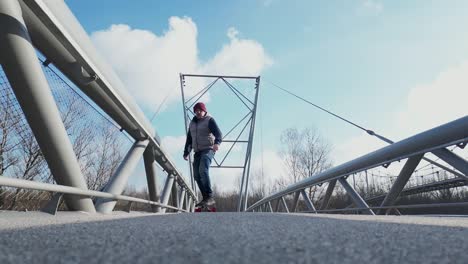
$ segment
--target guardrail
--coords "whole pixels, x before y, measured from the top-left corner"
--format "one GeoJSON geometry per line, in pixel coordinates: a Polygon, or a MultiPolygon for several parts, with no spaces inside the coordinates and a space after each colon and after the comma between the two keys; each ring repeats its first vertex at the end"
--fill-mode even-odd
{"type": "Polygon", "coordinates": [[[193,203],[189,201],[182,203],[180,207],[176,207],[148,200],[122,195],[118,195],[104,192],[88,190],[83,190],[79,188],[61,185],[44,183],[31,181],[0,176],[0,186],[4,186],[25,189],[53,192],[60,195],[54,197],[44,209],[42,210],[52,214],[55,214],[60,203],[61,195],[66,194],[76,195],[84,197],[97,197],[115,201],[121,200],[124,201],[128,201],[127,211],[130,211],[131,207],[131,203],[141,203],[156,206],[161,208],[170,209],[180,212],[189,212],[193,211],[193,203]]]}
{"type": "MultiPolygon", "coordinates": [[[[52,63],[136,141],[103,191],[117,195],[122,193],[129,176],[135,167],[140,157],[144,157],[150,199],[156,203],[155,169],[152,163],[157,162],[167,174],[166,184],[160,202],[166,206],[171,195],[177,208],[186,196],[194,203],[198,201],[196,194],[188,184],[169,156],[161,146],[158,135],[131,96],[125,91],[125,87],[112,68],[101,59],[84,29],[63,1],[37,0],[0,1],[0,37],[2,64],[13,90],[57,183],[66,186],[75,187],[82,190],[88,190],[76,157],[45,77],[40,68],[35,49],[39,50],[46,58],[44,65],[52,63]]],[[[65,199],[70,210],[111,212],[116,202],[98,199],[95,207],[89,198],[81,199],[67,195],[65,199]]],[[[166,207],[161,207],[163,213],[166,207]]]]}
{"type": "Polygon", "coordinates": [[[359,210],[369,214],[375,214],[374,209],[384,209],[377,212],[381,214],[395,207],[394,204],[399,195],[425,153],[434,152],[443,160],[462,173],[463,180],[468,178],[468,162],[447,149],[448,146],[456,145],[462,148],[465,147],[468,140],[468,115],[459,119],[429,130],[395,143],[353,160],[293,184],[278,192],[272,194],[251,205],[246,211],[256,211],[269,212],[278,211],[281,204],[286,212],[295,211],[301,195],[310,212],[319,212],[315,207],[305,191],[305,189],[319,184],[330,183],[324,199],[323,204],[327,204],[338,180],[351,198],[353,202],[358,208],[338,209],[333,211],[342,211],[359,210]],[[404,159],[408,159],[380,207],[369,207],[362,197],[358,194],[346,180],[346,176],[380,166],[387,166],[391,163],[404,159]],[[293,205],[291,211],[287,206],[284,196],[294,194],[293,205]],[[278,200],[274,211],[273,209],[272,202],[278,200]]]}

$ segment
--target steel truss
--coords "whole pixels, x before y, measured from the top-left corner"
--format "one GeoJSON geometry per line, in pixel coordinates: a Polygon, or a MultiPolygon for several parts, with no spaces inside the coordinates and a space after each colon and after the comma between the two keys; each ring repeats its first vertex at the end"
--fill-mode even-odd
{"type": "MultiPolygon", "coordinates": [[[[219,81],[223,82],[226,86],[238,99],[247,109],[247,113],[223,136],[223,142],[232,143],[231,147],[220,161],[214,158],[215,165],[211,166],[213,168],[235,169],[243,169],[240,188],[237,211],[246,211],[248,200],[248,187],[254,136],[255,125],[258,99],[260,82],[260,76],[255,77],[247,76],[208,75],[186,74],[180,73],[180,79],[182,97],[183,111],[185,123],[185,131],[188,131],[189,125],[191,118],[194,114],[191,108],[219,81]],[[185,96],[186,78],[205,78],[213,80],[209,84],[190,98],[186,100],[185,96]],[[237,144],[247,144],[247,149],[243,165],[233,166],[229,166],[223,165],[230,154],[233,148],[237,144]],[[255,80],[255,87],[254,85],[255,94],[253,99],[249,98],[236,88],[229,80],[242,79],[255,80]],[[244,124],[239,134],[232,139],[228,139],[228,136],[237,128],[242,124],[244,124]],[[248,140],[239,140],[244,131],[248,133],[248,140]]],[[[195,186],[192,166],[189,166],[191,175],[192,187],[194,188],[195,186]]],[[[189,161],[192,165],[192,157],[190,156],[189,161]]]]}
{"type": "MultiPolygon", "coordinates": [[[[294,207],[300,197],[296,194],[301,191],[311,212],[335,212],[358,211],[370,214],[376,214],[373,210],[380,209],[377,213],[384,214],[397,208],[413,208],[419,205],[403,206],[395,205],[396,200],[400,195],[405,193],[404,187],[426,153],[437,153],[439,157],[459,171],[459,178],[412,188],[406,191],[408,194],[423,190],[433,190],[444,187],[466,185],[466,180],[468,176],[468,161],[467,161],[446,148],[454,145],[461,148],[465,147],[468,140],[468,115],[461,118],[395,143],[318,174],[311,176],[280,191],[265,197],[248,208],[247,211],[265,211],[266,207],[271,205],[272,201],[278,200],[276,211],[279,212],[279,201],[282,201],[286,212],[289,212],[287,205],[284,201],[286,196],[295,194],[294,207]],[[347,183],[346,178],[350,175],[380,166],[388,167],[390,163],[404,159],[408,159],[388,193],[384,196],[380,206],[371,208],[362,197],[347,183]],[[350,208],[325,210],[337,180],[343,186],[357,208],[350,208]],[[303,190],[324,183],[329,183],[321,209],[317,211],[310,206],[311,200],[303,190]]],[[[456,206],[451,204],[435,204],[433,207],[456,206]]],[[[427,205],[420,205],[427,208],[427,205]]]]}
{"type": "MultiPolygon", "coordinates": [[[[90,212],[108,213],[113,210],[117,199],[133,202],[145,202],[151,205],[154,211],[164,211],[168,208],[178,211],[193,211],[193,206],[197,201],[195,194],[164,150],[160,145],[160,140],[151,124],[129,94],[115,72],[100,58],[86,32],[63,1],[37,0],[9,0],[0,2],[0,62],[37,141],[54,178],[57,183],[56,187],[35,182],[26,182],[16,179],[9,179],[0,175],[0,185],[49,191],[65,194],[64,198],[69,209],[90,212]],[[46,57],[45,65],[52,63],[108,115],[127,133],[134,139],[134,144],[102,192],[89,191],[48,84],[38,60],[35,47],[46,57]],[[137,199],[121,195],[129,177],[142,155],[144,159],[150,200],[137,199]],[[167,174],[166,185],[159,202],[157,202],[155,161],[167,174]],[[95,207],[90,197],[98,197],[95,207]],[[172,199],[172,206],[168,206],[170,196],[172,199]]],[[[55,203],[61,199],[52,199],[55,203]]]]}

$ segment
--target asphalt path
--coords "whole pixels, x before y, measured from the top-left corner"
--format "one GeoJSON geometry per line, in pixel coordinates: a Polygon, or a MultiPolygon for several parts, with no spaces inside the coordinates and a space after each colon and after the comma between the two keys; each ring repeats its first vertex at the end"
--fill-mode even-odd
{"type": "Polygon", "coordinates": [[[0,263],[269,263],[468,263],[468,218],[435,216],[427,217],[405,216],[359,216],[264,213],[202,213],[156,214],[116,212],[111,215],[89,214],[77,212],[60,212],[57,217],[37,212],[2,212],[0,214],[0,263]]]}

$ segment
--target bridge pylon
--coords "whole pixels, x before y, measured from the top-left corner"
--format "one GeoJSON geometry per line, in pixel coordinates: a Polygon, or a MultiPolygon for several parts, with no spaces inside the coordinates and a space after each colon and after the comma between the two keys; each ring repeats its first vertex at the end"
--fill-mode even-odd
{"type": "MultiPolygon", "coordinates": [[[[222,129],[228,132],[223,135],[223,142],[230,144],[230,148],[220,161],[214,158],[214,164],[210,167],[221,169],[242,169],[242,176],[240,184],[237,211],[243,211],[247,208],[248,198],[249,179],[250,173],[253,147],[256,116],[260,83],[260,76],[238,76],[216,75],[184,74],[180,73],[180,80],[184,118],[185,124],[185,130],[187,133],[191,118],[194,114],[191,108],[218,83],[224,84],[223,86],[232,92],[231,96],[235,96],[244,107],[248,111],[230,130],[222,129]],[[236,144],[246,144],[245,153],[242,164],[238,165],[225,165],[226,158],[230,155],[233,149],[236,144]],[[190,78],[201,78],[206,80],[210,80],[209,84],[202,89],[192,95],[187,100],[186,95],[187,88],[194,88],[187,86],[186,81],[190,78]],[[242,80],[254,82],[250,87],[250,90],[242,91],[233,84],[242,80]],[[233,140],[227,138],[233,131],[239,132],[233,140]],[[235,130],[243,126],[240,131],[235,130]],[[241,137],[246,134],[245,138],[241,137]]],[[[194,180],[192,164],[192,157],[189,155],[190,171],[192,188],[196,188],[194,180]]],[[[223,119],[222,113],[216,113],[217,118],[223,119]]]]}

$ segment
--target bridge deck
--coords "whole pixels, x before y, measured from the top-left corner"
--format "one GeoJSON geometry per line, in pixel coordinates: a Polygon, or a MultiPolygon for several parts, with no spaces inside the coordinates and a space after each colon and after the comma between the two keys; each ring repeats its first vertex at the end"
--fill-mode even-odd
{"type": "Polygon", "coordinates": [[[137,213],[117,213],[106,216],[92,216],[74,212],[61,212],[56,217],[35,212],[0,212],[0,263],[186,263],[397,263],[466,263],[466,253],[468,249],[468,218],[462,217],[373,216],[318,215],[255,213],[222,213],[178,214],[160,215],[137,213]]]}

